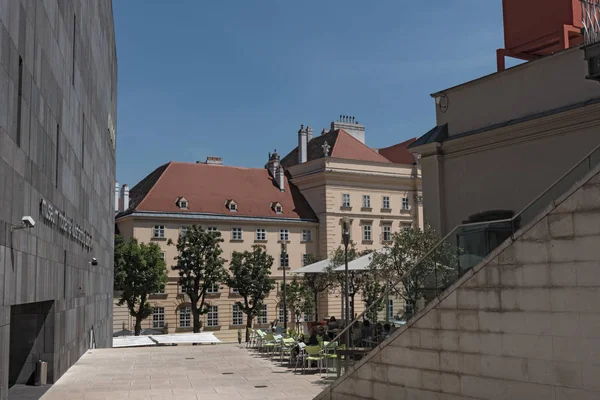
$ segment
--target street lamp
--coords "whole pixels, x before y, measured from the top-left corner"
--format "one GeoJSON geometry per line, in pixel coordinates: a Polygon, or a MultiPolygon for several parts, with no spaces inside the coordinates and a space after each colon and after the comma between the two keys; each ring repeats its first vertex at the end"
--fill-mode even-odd
{"type": "Polygon", "coordinates": [[[287,332],[287,321],[286,288],[286,261],[287,245],[284,241],[281,244],[281,262],[283,269],[283,301],[284,323],[284,331],[287,332]]]}
{"type": "MultiPolygon", "coordinates": [[[[346,328],[348,328],[350,323],[349,296],[349,290],[348,267],[348,248],[350,237],[350,221],[348,217],[342,217],[342,236],[344,247],[345,273],[345,314],[346,328]]],[[[350,342],[349,337],[349,329],[346,329],[345,338],[346,345],[349,346],[350,342]]]]}

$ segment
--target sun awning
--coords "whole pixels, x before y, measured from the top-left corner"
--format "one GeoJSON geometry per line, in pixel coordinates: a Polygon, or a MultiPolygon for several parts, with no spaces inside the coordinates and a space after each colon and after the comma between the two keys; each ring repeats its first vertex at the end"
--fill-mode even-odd
{"type": "MultiPolygon", "coordinates": [[[[370,254],[365,255],[354,260],[348,263],[348,270],[355,271],[363,271],[369,269],[369,267],[373,258],[373,253],[368,253],[370,254]]],[[[345,271],[345,265],[342,265],[334,269],[334,271],[342,272],[345,271]]],[[[376,250],[376,252],[381,253],[389,251],[388,249],[384,248],[376,250]]]]}
{"type": "Polygon", "coordinates": [[[326,268],[328,267],[330,263],[330,259],[324,259],[326,260],[319,261],[301,268],[290,271],[290,273],[298,274],[309,273],[324,273],[326,268]]]}

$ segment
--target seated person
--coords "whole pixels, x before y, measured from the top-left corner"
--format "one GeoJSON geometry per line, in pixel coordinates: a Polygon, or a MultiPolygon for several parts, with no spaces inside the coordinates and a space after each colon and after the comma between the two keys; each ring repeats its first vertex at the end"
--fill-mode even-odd
{"type": "Polygon", "coordinates": [[[365,320],[362,327],[361,334],[363,340],[370,340],[370,339],[373,335],[373,328],[368,320],[365,320]]]}
{"type": "Polygon", "coordinates": [[[383,327],[384,331],[383,333],[385,338],[389,337],[391,333],[391,327],[389,323],[385,323],[383,327]]]}

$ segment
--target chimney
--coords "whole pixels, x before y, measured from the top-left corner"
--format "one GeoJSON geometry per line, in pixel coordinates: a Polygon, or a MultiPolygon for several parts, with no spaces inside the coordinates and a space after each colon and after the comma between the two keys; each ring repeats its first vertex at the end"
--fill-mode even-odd
{"type": "Polygon", "coordinates": [[[265,167],[268,171],[271,176],[271,177],[275,179],[277,171],[277,169],[280,165],[280,157],[276,151],[275,149],[273,154],[269,153],[269,159],[265,167]]]}
{"type": "Polygon", "coordinates": [[[119,211],[126,211],[129,207],[129,189],[127,184],[123,184],[121,188],[121,193],[119,207],[119,211]]]}
{"type": "Polygon", "coordinates": [[[119,210],[119,185],[117,181],[115,184],[115,198],[114,200],[115,212],[118,212],[119,210]]]}
{"type": "Polygon", "coordinates": [[[306,163],[307,159],[307,127],[306,130],[302,124],[301,127],[299,131],[298,132],[298,164],[306,163]]]}
{"type": "Polygon", "coordinates": [[[312,140],[313,136],[313,131],[311,127],[309,126],[307,126],[307,144],[312,140]]]}
{"type": "Polygon", "coordinates": [[[220,157],[207,157],[205,163],[205,164],[214,165],[223,165],[222,158],[220,157]]]}
{"type": "Polygon", "coordinates": [[[277,185],[282,192],[285,191],[285,176],[283,167],[280,164],[276,172],[275,180],[277,185]]]}
{"type": "Polygon", "coordinates": [[[360,124],[356,121],[354,116],[340,115],[339,120],[331,123],[331,129],[333,130],[342,129],[352,136],[363,143],[365,143],[365,126],[360,124]]]}

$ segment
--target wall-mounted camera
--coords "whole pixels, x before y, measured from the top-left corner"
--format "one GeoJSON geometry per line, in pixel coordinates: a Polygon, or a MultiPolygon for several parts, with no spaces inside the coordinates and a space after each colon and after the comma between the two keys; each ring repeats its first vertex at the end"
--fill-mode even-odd
{"type": "Polygon", "coordinates": [[[91,263],[92,266],[97,266],[98,264],[98,262],[96,258],[92,258],[91,263]]]}

